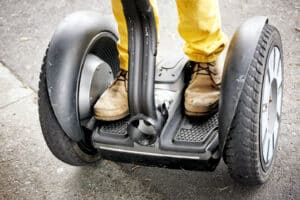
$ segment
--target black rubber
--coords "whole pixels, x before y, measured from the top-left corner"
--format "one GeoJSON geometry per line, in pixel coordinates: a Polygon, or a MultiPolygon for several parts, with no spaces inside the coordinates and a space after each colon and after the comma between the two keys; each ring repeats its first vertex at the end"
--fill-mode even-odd
{"type": "Polygon", "coordinates": [[[62,129],[57,120],[51,106],[49,97],[48,93],[46,76],[47,58],[47,50],[44,58],[42,68],[40,74],[39,86],[38,97],[39,117],[43,135],[48,146],[51,151],[57,158],[66,163],[76,166],[80,166],[90,164],[100,160],[101,157],[99,152],[91,146],[88,135],[90,135],[85,131],[87,135],[85,140],[78,143],[71,140],[65,133],[62,129]]]}
{"type": "MultiPolygon", "coordinates": [[[[263,80],[265,73],[267,59],[270,52],[274,46],[278,47],[282,54],[282,47],[280,35],[276,28],[268,24],[266,24],[263,29],[250,67],[237,109],[226,143],[223,155],[223,159],[227,165],[232,178],[241,183],[247,185],[255,185],[264,183],[269,177],[272,170],[272,164],[265,172],[262,167],[260,145],[260,118],[261,100],[263,80]]],[[[276,154],[274,151],[273,161],[276,154]]]]}
{"type": "Polygon", "coordinates": [[[209,118],[205,119],[203,119],[200,121],[196,119],[193,120],[189,118],[185,118],[186,122],[185,124],[185,121],[179,129],[174,138],[174,143],[182,144],[187,144],[191,145],[191,143],[199,145],[203,144],[206,140],[210,139],[210,136],[214,130],[217,134],[218,122],[218,113],[215,114],[209,118]],[[184,126],[188,124],[188,127],[184,126]]]}

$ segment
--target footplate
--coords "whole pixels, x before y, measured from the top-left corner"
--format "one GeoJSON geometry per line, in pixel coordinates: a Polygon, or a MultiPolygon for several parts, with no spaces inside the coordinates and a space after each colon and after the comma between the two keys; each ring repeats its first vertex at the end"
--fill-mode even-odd
{"type": "Polygon", "coordinates": [[[92,139],[95,147],[99,149],[103,157],[107,159],[123,162],[131,162],[139,164],[162,166],[175,167],[187,169],[202,169],[213,170],[218,162],[219,161],[218,148],[218,113],[206,119],[191,119],[185,116],[182,116],[179,108],[173,118],[169,120],[154,144],[146,146],[143,146],[133,142],[127,132],[127,128],[130,117],[114,122],[98,122],[98,127],[94,130],[92,139]]]}
{"type": "Polygon", "coordinates": [[[113,135],[117,137],[123,137],[123,138],[127,136],[127,129],[129,117],[127,117],[127,118],[113,122],[101,122],[101,125],[98,131],[99,134],[102,135],[113,135]]]}
{"type": "Polygon", "coordinates": [[[133,146],[133,142],[129,137],[127,132],[127,128],[129,119],[129,117],[127,117],[121,120],[110,122],[103,122],[105,121],[98,122],[98,126],[95,130],[93,134],[93,141],[95,141],[98,143],[109,144],[118,145],[133,146]]]}
{"type": "MultiPolygon", "coordinates": [[[[170,151],[192,153],[199,153],[204,152],[208,150],[213,150],[217,147],[218,129],[218,113],[206,119],[192,119],[185,116],[177,118],[182,120],[180,122],[168,123],[171,124],[178,124],[177,126],[173,126],[167,127],[162,131],[161,135],[153,146],[153,148],[170,151]]],[[[138,146],[131,139],[128,134],[127,131],[128,122],[130,117],[117,121],[111,122],[99,122],[98,127],[94,132],[93,137],[93,141],[104,144],[115,145],[123,145],[129,147],[138,146]]],[[[149,145],[148,148],[149,151],[149,145]]]]}
{"type": "Polygon", "coordinates": [[[180,112],[176,112],[178,117],[173,118],[174,122],[169,124],[169,126],[164,130],[169,130],[164,132],[161,136],[160,144],[160,148],[165,150],[181,152],[186,152],[203,153],[208,151],[213,153],[217,149],[218,143],[218,113],[214,114],[214,115],[207,118],[193,118],[193,119],[186,116],[180,116],[180,112]],[[178,126],[172,126],[172,124],[178,124],[178,126]],[[178,119],[178,121],[175,120],[178,119]]]}
{"type": "Polygon", "coordinates": [[[216,113],[214,116],[206,120],[202,121],[196,120],[192,120],[188,118],[185,118],[183,122],[181,127],[177,133],[174,138],[174,143],[183,144],[191,143],[196,144],[203,144],[208,138],[211,134],[212,130],[213,131],[217,132],[218,122],[218,116],[216,113]]]}

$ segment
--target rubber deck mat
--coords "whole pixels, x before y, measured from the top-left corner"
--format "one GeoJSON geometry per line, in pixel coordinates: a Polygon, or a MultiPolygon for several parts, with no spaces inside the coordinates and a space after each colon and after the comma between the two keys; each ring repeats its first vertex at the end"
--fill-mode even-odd
{"type": "Polygon", "coordinates": [[[197,120],[191,120],[185,117],[185,122],[184,120],[183,124],[177,133],[174,138],[174,142],[187,143],[201,143],[205,141],[212,131],[217,131],[218,123],[218,114],[214,114],[213,116],[207,119],[197,120]]]}

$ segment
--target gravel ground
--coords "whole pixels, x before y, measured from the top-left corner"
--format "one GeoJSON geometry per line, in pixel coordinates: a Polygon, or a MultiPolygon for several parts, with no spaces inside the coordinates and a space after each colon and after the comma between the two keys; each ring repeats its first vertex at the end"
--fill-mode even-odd
{"type": "MultiPolygon", "coordinates": [[[[137,167],[130,165],[120,165],[108,161],[104,161],[94,166],[78,168],[65,165],[52,156],[42,138],[37,115],[36,95],[39,72],[43,54],[57,24],[67,15],[78,10],[96,10],[107,16],[111,16],[110,0],[90,0],[86,1],[74,0],[56,0],[48,1],[26,0],[22,1],[12,0],[2,0],[0,4],[0,147],[0,199],[243,199],[300,199],[300,163],[299,159],[300,151],[300,94],[299,90],[300,80],[300,2],[296,0],[252,0],[230,0],[220,1],[224,31],[230,36],[238,25],[248,18],[255,15],[267,15],[270,19],[270,23],[276,26],[281,32],[284,50],[285,76],[284,105],[283,109],[281,133],[279,141],[277,159],[275,163],[272,177],[267,183],[259,187],[244,187],[237,184],[229,177],[226,167],[222,162],[215,172],[195,172],[144,167],[137,167]]],[[[175,1],[163,0],[158,0],[161,23],[161,39],[159,53],[159,57],[170,55],[167,49],[180,49],[182,44],[176,30],[177,19],[175,1]]]]}

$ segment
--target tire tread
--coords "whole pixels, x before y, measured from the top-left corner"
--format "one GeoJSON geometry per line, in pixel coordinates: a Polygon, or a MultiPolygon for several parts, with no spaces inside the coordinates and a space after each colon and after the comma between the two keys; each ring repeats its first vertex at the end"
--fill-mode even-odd
{"type": "Polygon", "coordinates": [[[253,185],[260,184],[266,181],[270,173],[270,169],[266,174],[261,169],[259,142],[259,125],[260,107],[261,91],[265,67],[264,64],[266,61],[268,54],[267,50],[268,45],[271,41],[273,34],[279,34],[276,28],[268,24],[266,24],[262,32],[252,61],[249,70],[241,95],[238,105],[235,117],[234,117],[230,131],[224,149],[223,158],[228,167],[230,175],[237,181],[247,185],[253,185]]]}
{"type": "Polygon", "coordinates": [[[53,110],[51,106],[49,97],[48,93],[46,76],[47,60],[48,47],[44,56],[39,79],[38,102],[38,106],[39,118],[42,131],[46,143],[50,150],[56,157],[62,161],[71,165],[77,166],[81,166],[89,164],[98,160],[97,156],[87,154],[81,150],[78,144],[70,139],[64,132],[58,122],[56,118],[53,110]]]}

